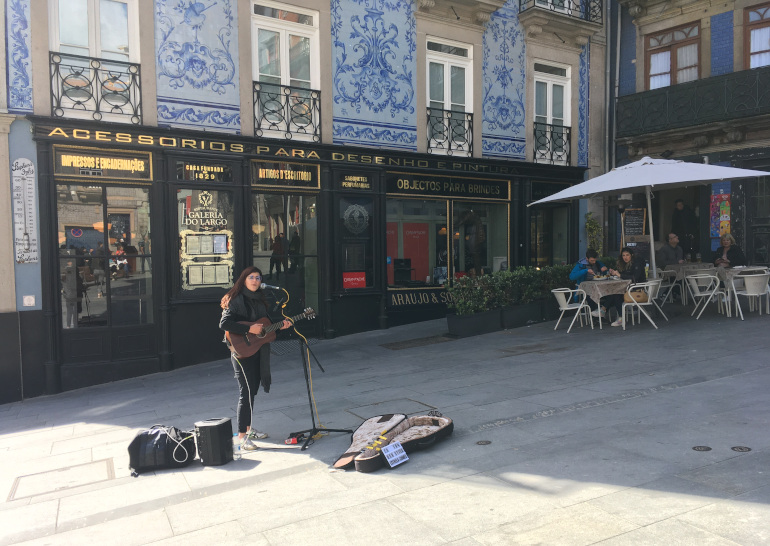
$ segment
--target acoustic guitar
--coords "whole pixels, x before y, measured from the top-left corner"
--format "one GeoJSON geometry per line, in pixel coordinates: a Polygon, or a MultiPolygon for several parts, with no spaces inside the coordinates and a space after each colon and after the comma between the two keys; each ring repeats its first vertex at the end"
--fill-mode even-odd
{"type": "MultiPolygon", "coordinates": [[[[229,349],[238,357],[243,358],[254,355],[265,343],[269,343],[275,340],[277,331],[284,325],[284,319],[273,324],[267,317],[254,322],[240,321],[238,322],[249,327],[254,324],[260,324],[264,325],[262,334],[258,335],[253,333],[237,334],[228,331],[224,332],[229,349]]],[[[288,318],[293,324],[300,320],[315,318],[316,312],[311,308],[306,308],[303,313],[288,318]]]]}

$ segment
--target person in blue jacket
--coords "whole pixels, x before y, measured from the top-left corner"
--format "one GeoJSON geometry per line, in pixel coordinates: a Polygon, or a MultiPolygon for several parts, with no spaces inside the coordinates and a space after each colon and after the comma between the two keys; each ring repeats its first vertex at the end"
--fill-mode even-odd
{"type": "MultiPolygon", "coordinates": [[[[608,273],[608,269],[602,262],[598,261],[598,254],[595,250],[589,249],[586,252],[586,257],[578,262],[570,273],[569,278],[579,287],[580,283],[586,280],[590,280],[597,276],[608,273]]],[[[598,302],[594,302],[591,298],[587,298],[586,302],[592,310],[592,315],[596,317],[604,317],[606,310],[604,306],[600,307],[598,302]]]]}

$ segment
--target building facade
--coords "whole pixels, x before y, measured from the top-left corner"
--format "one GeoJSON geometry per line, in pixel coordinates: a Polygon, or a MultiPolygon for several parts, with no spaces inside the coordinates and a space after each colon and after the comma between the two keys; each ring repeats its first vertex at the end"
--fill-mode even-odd
{"type": "Polygon", "coordinates": [[[217,327],[220,298],[245,266],[257,265],[270,283],[285,288],[290,297],[283,311],[290,316],[312,307],[320,318],[301,327],[305,334],[329,337],[443,316],[450,299],[445,289],[457,276],[482,274],[508,267],[568,262],[576,259],[581,243],[577,204],[528,211],[527,203],[605,170],[606,108],[604,5],[597,3],[483,0],[331,0],[182,2],[162,0],[9,0],[4,3],[7,77],[2,86],[7,113],[0,119],[10,195],[5,232],[15,245],[2,253],[4,341],[19,355],[3,366],[3,400],[13,400],[223,358],[227,354],[217,327]]]}
{"type": "MultiPolygon", "coordinates": [[[[770,4],[753,0],[718,3],[684,0],[675,2],[620,0],[612,26],[618,48],[615,83],[617,91],[615,136],[617,164],[635,160],[645,155],[770,171],[770,12],[770,4]]],[[[750,263],[769,265],[768,246],[770,242],[770,179],[763,178],[756,181],[727,181],[701,188],[695,187],[656,193],[653,217],[658,219],[655,229],[661,244],[676,226],[675,201],[682,198],[685,208],[694,212],[696,226],[683,243],[693,259],[710,260],[722,234],[731,233],[743,249],[750,263]]]]}

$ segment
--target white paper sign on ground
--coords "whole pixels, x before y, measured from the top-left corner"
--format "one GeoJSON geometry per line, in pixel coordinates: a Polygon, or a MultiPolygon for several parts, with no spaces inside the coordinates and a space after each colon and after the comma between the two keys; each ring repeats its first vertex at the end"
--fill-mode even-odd
{"type": "Polygon", "coordinates": [[[408,456],[399,442],[394,442],[382,448],[382,452],[391,468],[392,468],[408,460],[408,456]]]}

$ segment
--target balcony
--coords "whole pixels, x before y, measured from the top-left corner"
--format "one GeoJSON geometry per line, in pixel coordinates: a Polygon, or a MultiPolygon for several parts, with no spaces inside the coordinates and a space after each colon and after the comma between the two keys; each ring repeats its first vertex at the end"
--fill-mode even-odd
{"type": "Polygon", "coordinates": [[[451,156],[456,155],[467,157],[472,156],[473,124],[473,114],[466,112],[446,110],[434,108],[427,108],[428,153],[451,156]]]}
{"type": "Polygon", "coordinates": [[[519,0],[520,10],[520,14],[532,8],[545,10],[601,25],[603,20],[603,11],[602,0],[519,0]]]}
{"type": "Polygon", "coordinates": [[[255,136],[264,137],[317,142],[321,142],[321,92],[316,90],[259,82],[253,82],[253,94],[255,118],[255,136]]]}
{"type": "MultiPolygon", "coordinates": [[[[770,66],[726,74],[621,97],[617,100],[617,138],[628,138],[675,130],[686,133],[688,128],[707,125],[720,126],[727,129],[730,139],[730,126],[738,124],[745,126],[759,123],[767,124],[767,119],[761,120],[756,117],[770,114],[770,66]]],[[[697,132],[703,133],[702,126],[697,132]]]]}
{"type": "Polygon", "coordinates": [[[551,43],[560,47],[565,45],[575,48],[581,48],[589,42],[591,37],[601,30],[603,22],[603,0],[519,0],[519,19],[526,32],[526,38],[547,43],[551,43]]]}
{"type": "Polygon", "coordinates": [[[99,121],[113,121],[142,125],[140,64],[54,52],[50,52],[51,94],[51,110],[54,117],[88,118],[99,121]]]}
{"type": "Polygon", "coordinates": [[[571,127],[541,123],[534,123],[534,162],[558,165],[570,165],[571,157],[571,127]]]}

